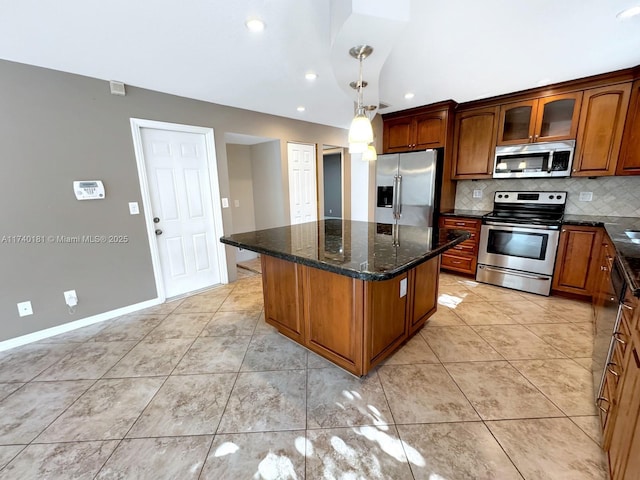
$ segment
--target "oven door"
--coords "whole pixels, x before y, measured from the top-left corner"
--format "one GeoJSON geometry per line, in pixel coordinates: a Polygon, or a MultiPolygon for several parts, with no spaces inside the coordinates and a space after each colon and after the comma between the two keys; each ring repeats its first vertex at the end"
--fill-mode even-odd
{"type": "Polygon", "coordinates": [[[479,247],[478,263],[486,265],[552,276],[553,272],[559,236],[559,231],[557,227],[542,225],[538,226],[496,223],[497,224],[482,224],[479,247]]]}

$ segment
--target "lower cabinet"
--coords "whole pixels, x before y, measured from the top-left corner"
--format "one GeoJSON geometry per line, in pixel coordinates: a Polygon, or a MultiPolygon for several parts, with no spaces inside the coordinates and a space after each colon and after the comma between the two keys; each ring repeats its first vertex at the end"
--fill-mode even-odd
{"type": "Polygon", "coordinates": [[[635,479],[640,477],[640,337],[637,333],[640,310],[637,299],[628,293],[623,302],[620,326],[614,334],[616,339],[613,357],[608,367],[604,395],[607,401],[603,404],[600,399],[600,410],[608,414],[604,425],[603,446],[608,451],[610,472],[613,480],[635,479]]]}
{"type": "Polygon", "coordinates": [[[574,226],[563,226],[559,241],[552,287],[553,291],[573,294],[584,297],[591,297],[597,286],[598,273],[600,270],[600,255],[603,231],[602,227],[574,226]]]}
{"type": "Polygon", "coordinates": [[[441,269],[448,270],[471,275],[475,275],[477,263],[479,238],[481,225],[481,220],[477,219],[451,216],[440,217],[439,226],[442,230],[448,228],[469,231],[471,237],[467,240],[463,242],[442,254],[441,269]]]}
{"type": "Polygon", "coordinates": [[[364,375],[417,332],[436,309],[438,286],[439,255],[392,279],[380,281],[364,281],[265,255],[261,255],[262,272],[266,322],[276,327],[279,332],[357,376],[364,375]]]}

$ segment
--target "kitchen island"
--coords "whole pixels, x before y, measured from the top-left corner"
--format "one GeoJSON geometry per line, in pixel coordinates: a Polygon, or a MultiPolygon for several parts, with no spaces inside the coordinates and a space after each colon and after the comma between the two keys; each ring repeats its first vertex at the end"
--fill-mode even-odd
{"type": "Polygon", "coordinates": [[[420,329],[437,308],[439,259],[441,253],[469,238],[469,232],[428,228],[331,219],[232,235],[220,238],[222,243],[261,253],[265,320],[282,334],[357,376],[365,375],[377,364],[392,353],[420,329]]]}

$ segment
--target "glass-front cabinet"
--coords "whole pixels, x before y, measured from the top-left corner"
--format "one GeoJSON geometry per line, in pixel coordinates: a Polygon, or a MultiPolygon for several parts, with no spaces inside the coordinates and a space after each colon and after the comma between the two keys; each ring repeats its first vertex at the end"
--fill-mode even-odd
{"type": "Polygon", "coordinates": [[[576,135],[582,97],[582,92],[576,92],[567,94],[546,97],[507,104],[500,107],[500,117],[497,141],[497,145],[503,145],[576,139],[576,135]]]}

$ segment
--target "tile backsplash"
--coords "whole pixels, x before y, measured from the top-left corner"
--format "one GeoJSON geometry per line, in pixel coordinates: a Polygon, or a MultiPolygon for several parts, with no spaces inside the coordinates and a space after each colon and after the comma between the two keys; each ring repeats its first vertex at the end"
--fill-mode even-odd
{"type": "Polygon", "coordinates": [[[640,176],[629,176],[621,177],[614,176],[594,178],[524,179],[466,180],[457,182],[455,209],[479,210],[493,210],[494,191],[517,190],[527,191],[548,190],[568,191],[566,210],[567,214],[640,217],[640,176]],[[592,201],[580,201],[580,192],[592,192],[592,201]],[[482,190],[482,198],[473,198],[474,190],[482,190]]]}

